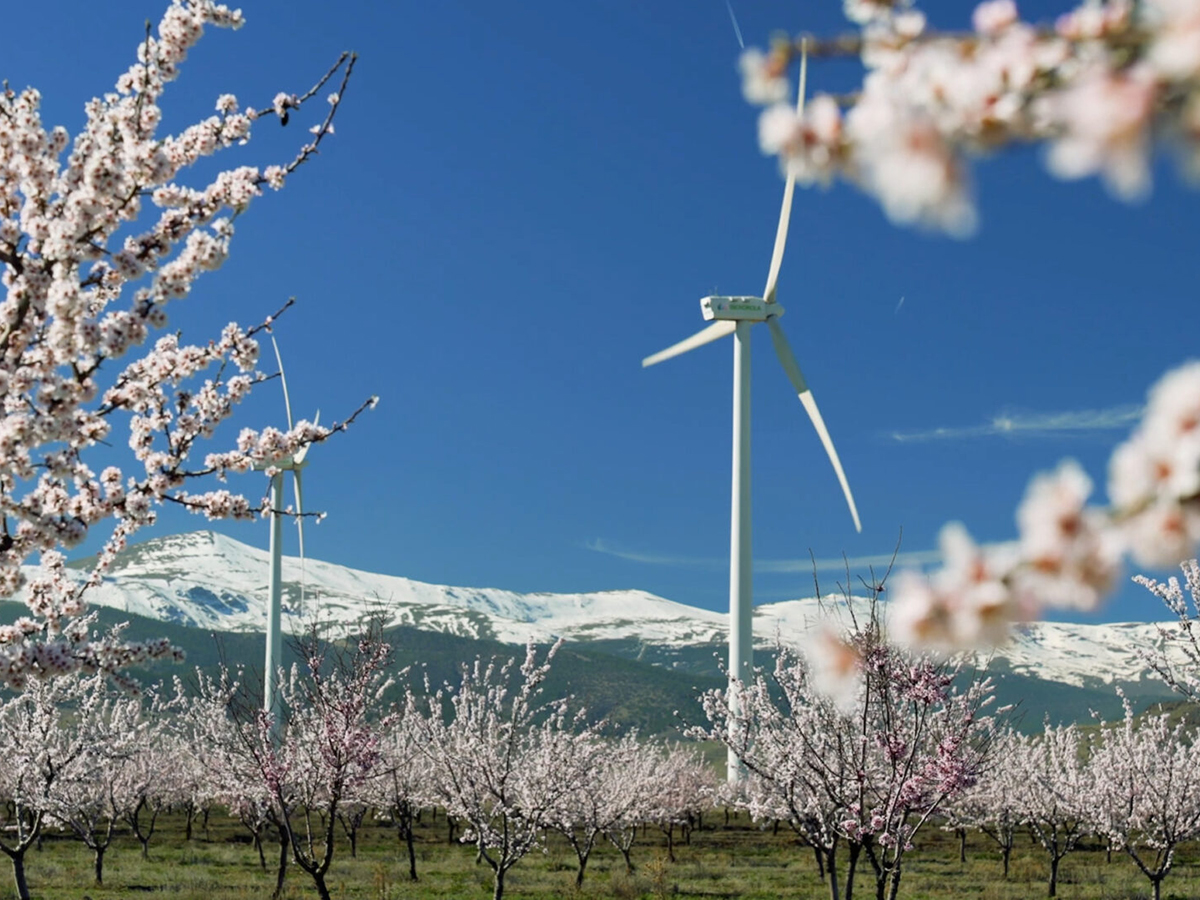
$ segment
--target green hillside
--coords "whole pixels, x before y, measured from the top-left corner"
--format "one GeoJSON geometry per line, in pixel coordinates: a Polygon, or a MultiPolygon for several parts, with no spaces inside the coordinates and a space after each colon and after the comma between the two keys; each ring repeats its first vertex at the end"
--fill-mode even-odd
{"type": "MultiPolygon", "coordinates": [[[[721,643],[678,648],[655,646],[632,639],[566,643],[555,660],[545,689],[549,697],[570,695],[595,718],[606,718],[619,730],[636,727],[643,735],[678,735],[681,724],[704,724],[704,717],[696,698],[701,691],[724,685],[720,664],[727,650],[721,643]]],[[[1004,660],[994,660],[988,672],[996,683],[996,706],[1014,705],[1021,730],[1039,732],[1046,717],[1053,724],[1093,721],[1093,710],[1104,720],[1120,719],[1123,709],[1113,686],[1095,678],[1081,687],[1043,680],[1013,672],[1004,660]]],[[[132,640],[165,637],[184,650],[187,658],[182,666],[158,661],[139,676],[150,682],[178,675],[188,677],[195,667],[212,672],[222,660],[257,674],[262,672],[264,645],[263,633],[214,632],[150,619],[107,608],[97,608],[100,630],[128,620],[127,636],[132,640]]],[[[396,668],[412,667],[413,677],[419,679],[427,672],[433,685],[456,679],[459,663],[479,657],[522,657],[522,648],[489,639],[475,639],[399,626],[385,633],[394,649],[396,668]]],[[[1121,685],[1139,711],[1155,703],[1172,700],[1175,696],[1156,678],[1121,685]]],[[[0,621],[9,621],[28,612],[22,604],[0,601],[0,621]]],[[[760,651],[756,655],[757,664],[770,669],[775,655],[760,651]]],[[[284,665],[290,665],[297,657],[285,644],[284,665]]]]}
{"type": "MultiPolygon", "coordinates": [[[[1055,725],[1073,722],[1091,722],[1093,710],[1106,722],[1123,716],[1122,704],[1113,684],[1105,683],[1101,678],[1088,679],[1082,687],[1049,681],[1012,671],[1006,659],[993,659],[985,673],[991,677],[995,685],[995,701],[992,707],[1014,706],[1017,726],[1023,731],[1032,733],[1040,731],[1045,718],[1055,725]]],[[[602,640],[589,643],[589,647],[624,659],[647,662],[698,678],[712,679],[718,683],[722,680],[721,663],[728,653],[724,644],[710,644],[679,648],[653,646],[630,640],[602,640]]],[[[1148,674],[1141,681],[1120,684],[1138,711],[1160,702],[1173,700],[1176,696],[1160,680],[1148,674]]],[[[755,664],[769,671],[775,664],[775,653],[759,649],[755,654],[755,664]]]]}
{"type": "MultiPolygon", "coordinates": [[[[635,727],[644,735],[676,735],[681,723],[703,723],[703,716],[696,697],[701,690],[722,686],[722,679],[667,670],[649,664],[620,658],[583,644],[567,644],[559,651],[546,684],[546,697],[572,696],[594,719],[607,718],[619,731],[635,727]]],[[[103,608],[97,609],[99,630],[128,621],[127,637],[132,640],[165,637],[186,653],[186,663],[156,662],[136,675],[149,683],[178,675],[186,679],[196,667],[214,672],[222,659],[232,666],[243,665],[252,673],[262,673],[265,638],[262,633],[211,632],[103,608]]],[[[387,631],[384,636],[393,647],[396,670],[409,667],[418,685],[426,672],[434,685],[456,680],[459,664],[480,657],[523,658],[523,648],[487,639],[478,640],[400,626],[387,631]]],[[[9,621],[28,612],[21,603],[0,602],[0,621],[9,621]]],[[[283,663],[288,666],[297,659],[295,652],[285,642],[283,663]]]]}

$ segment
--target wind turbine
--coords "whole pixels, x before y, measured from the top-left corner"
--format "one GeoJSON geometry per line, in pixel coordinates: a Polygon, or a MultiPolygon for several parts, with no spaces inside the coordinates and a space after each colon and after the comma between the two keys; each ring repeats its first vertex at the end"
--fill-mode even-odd
{"type": "MultiPolygon", "coordinates": [[[[750,331],[753,324],[765,321],[770,331],[775,352],[813,425],[838,478],[857,531],[861,532],[861,523],[846,476],[819,409],[778,321],[785,310],[776,301],[776,286],[785,247],[794,190],[794,175],[788,174],[764,296],[709,296],[700,300],[703,317],[712,323],[696,334],[643,360],[642,367],[649,367],[729,335],[734,334],[732,494],[731,513],[729,677],[732,684],[735,679],[747,685],[752,677],[752,577],[750,463],[750,331]]],[[[735,781],[744,777],[744,769],[733,750],[728,751],[728,780],[735,781]]],[[[803,110],[806,75],[806,47],[802,48],[798,111],[803,110]]]]}
{"type": "MultiPolygon", "coordinates": [[[[307,454],[312,444],[307,444],[291,457],[271,462],[268,467],[275,470],[271,477],[271,524],[269,548],[271,563],[269,578],[269,600],[263,694],[264,711],[272,714],[276,730],[281,720],[281,700],[278,681],[282,662],[281,610],[282,606],[282,525],[284,517],[284,472],[290,470],[293,474],[301,565],[303,573],[304,555],[302,487],[302,470],[307,464],[307,454]]],[[[294,427],[285,373],[277,342],[272,334],[272,343],[279,368],[289,432],[294,427]]],[[[303,607],[304,578],[302,573],[300,611],[303,607]]]]}

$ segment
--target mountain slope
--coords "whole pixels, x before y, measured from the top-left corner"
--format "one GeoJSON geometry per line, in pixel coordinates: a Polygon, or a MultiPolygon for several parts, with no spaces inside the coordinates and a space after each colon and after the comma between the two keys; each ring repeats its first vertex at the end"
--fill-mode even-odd
{"type": "MultiPolygon", "coordinates": [[[[315,616],[335,629],[348,629],[377,614],[411,645],[454,647],[454,659],[473,657],[472,648],[567,639],[583,656],[599,653],[640,665],[636,671],[673,670],[682,677],[717,683],[728,633],[727,616],[635,590],[571,594],[522,594],[498,589],[450,587],[356,570],[325,562],[284,557],[285,630],[297,633],[315,616]],[[437,643],[431,634],[464,640],[437,643]]],[[[117,614],[229,635],[228,641],[264,629],[269,554],[210,531],[153,539],[121,552],[101,586],[89,595],[93,604],[117,614]]],[[[1037,622],[996,653],[988,669],[997,676],[1002,702],[1023,698],[1031,716],[1085,717],[1089,708],[1120,711],[1112,687],[1119,684],[1133,697],[1149,700],[1170,696],[1161,684],[1148,676],[1139,651],[1161,642],[1155,624],[1088,625],[1037,622]]],[[[774,643],[798,644],[824,614],[814,598],[761,605],[755,611],[755,633],[761,661],[774,643]]],[[[81,578],[90,561],[76,563],[81,578]]]]}

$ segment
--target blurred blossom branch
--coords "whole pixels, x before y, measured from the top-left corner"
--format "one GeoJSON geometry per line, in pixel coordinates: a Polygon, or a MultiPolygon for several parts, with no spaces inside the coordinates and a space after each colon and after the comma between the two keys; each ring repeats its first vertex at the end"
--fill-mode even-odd
{"type": "Polygon", "coordinates": [[[903,571],[894,581],[889,622],[893,635],[905,644],[948,652],[1003,643],[1013,622],[1030,621],[1047,607],[1092,610],[1116,584],[1123,557],[1130,556],[1141,566],[1160,567],[1187,559],[1200,541],[1200,362],[1192,362],[1166,374],[1150,391],[1147,412],[1130,437],[1115,450],[1109,462],[1107,507],[1088,505],[1094,484],[1075,460],[1063,461],[1054,472],[1036,475],[1017,511],[1018,540],[1011,544],[978,546],[960,523],[947,524],[940,537],[945,566],[931,576],[903,571]]]}
{"type": "Polygon", "coordinates": [[[1046,143],[1048,169],[1062,179],[1100,175],[1114,195],[1132,201],[1150,191],[1150,161],[1156,140],[1174,147],[1186,175],[1200,175],[1200,10],[1194,0],[1089,0],[1048,26],[1021,22],[1014,0],[988,0],[976,7],[970,32],[935,32],[909,0],[845,0],[846,15],[861,27],[858,33],[831,38],[778,39],[769,51],[748,49],[740,60],[746,99],[766,107],[759,120],[760,146],[803,184],[827,185],[838,179],[849,181],[877,199],[894,223],[919,225],[961,237],[973,233],[978,218],[970,180],[970,160],[1012,144],[1046,143]],[[789,103],[788,66],[804,49],[813,58],[859,56],[866,70],[860,91],[841,98],[819,93],[799,112],[789,103]]]}
{"type": "MultiPolygon", "coordinates": [[[[802,184],[827,186],[837,179],[852,183],[876,199],[890,219],[964,237],[973,234],[978,218],[969,172],[973,159],[1016,144],[1044,144],[1050,173],[1066,179],[1098,175],[1117,198],[1136,201],[1150,191],[1150,163],[1156,142],[1173,147],[1187,176],[1200,175],[1200,0],[1089,0],[1046,26],[1021,21],[1015,0],[987,0],[975,8],[969,32],[936,32],[910,0],[844,0],[845,13],[860,31],[832,38],[781,38],[767,51],[748,49],[741,58],[744,93],[750,102],[764,106],[759,122],[760,147],[802,184]],[[859,56],[866,71],[860,90],[845,98],[819,93],[799,111],[789,102],[788,65],[804,51],[813,58],[859,56]]],[[[1090,610],[1114,587],[1126,554],[1145,566],[1168,566],[1189,557],[1200,542],[1200,361],[1169,371],[1150,392],[1148,408],[1131,437],[1115,450],[1108,469],[1108,506],[1088,506],[1093,480],[1071,459],[1034,478],[1017,513],[1018,540],[1011,545],[979,547],[961,524],[947,525],[940,537],[945,567],[931,576],[905,571],[894,581],[889,622],[894,637],[913,646],[948,652],[997,644],[1007,638],[1010,624],[1035,618],[1046,606],[1090,610]]]]}

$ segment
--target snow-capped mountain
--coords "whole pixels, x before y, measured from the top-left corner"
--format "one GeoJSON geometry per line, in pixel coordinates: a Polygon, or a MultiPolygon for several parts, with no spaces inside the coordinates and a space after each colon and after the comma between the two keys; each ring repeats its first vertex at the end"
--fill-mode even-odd
{"type": "MultiPolygon", "coordinates": [[[[577,594],[523,594],[492,588],[464,588],[424,583],[397,576],[370,573],[311,559],[284,557],[285,630],[300,631],[314,615],[324,622],[353,624],[372,614],[383,614],[388,623],[476,638],[491,638],[513,644],[562,638],[572,641],[632,641],[657,647],[676,648],[724,644],[728,633],[727,617],[633,589],[577,594]]],[[[116,560],[102,586],[88,594],[92,603],[154,619],[216,631],[262,631],[265,627],[269,557],[266,552],[210,531],[153,539],[126,549],[116,560]]],[[[1142,681],[1146,668],[1138,652],[1160,642],[1156,625],[1143,623],[1091,625],[1038,622],[994,655],[1013,674],[1075,686],[1142,681]]],[[[815,598],[760,605],[754,612],[757,644],[799,643],[824,614],[815,598]]]]}

